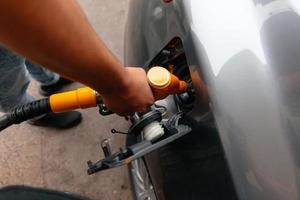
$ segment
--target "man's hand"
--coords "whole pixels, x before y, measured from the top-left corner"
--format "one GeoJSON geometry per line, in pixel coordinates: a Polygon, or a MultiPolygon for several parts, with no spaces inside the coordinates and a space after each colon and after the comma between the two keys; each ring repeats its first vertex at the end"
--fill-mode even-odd
{"type": "MultiPolygon", "coordinates": [[[[124,81],[124,85],[122,85],[118,91],[113,91],[110,93],[100,95],[103,97],[104,102],[108,108],[118,114],[123,116],[128,115],[134,112],[141,112],[154,103],[154,97],[151,89],[148,83],[147,77],[144,69],[140,68],[130,67],[126,67],[125,70],[124,81]]],[[[118,84],[117,82],[114,84],[118,84]]]]}

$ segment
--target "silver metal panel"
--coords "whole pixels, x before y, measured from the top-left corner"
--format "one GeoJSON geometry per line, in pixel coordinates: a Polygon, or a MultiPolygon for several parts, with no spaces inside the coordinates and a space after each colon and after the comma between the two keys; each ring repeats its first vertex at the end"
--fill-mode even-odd
{"type": "MultiPolygon", "coordinates": [[[[200,79],[204,79],[210,94],[211,106],[234,181],[240,199],[299,199],[300,133],[300,21],[299,13],[300,0],[228,0],[224,1],[210,0],[175,0],[171,3],[167,4],[160,0],[133,0],[126,40],[127,44],[125,51],[127,65],[141,65],[147,60],[151,58],[175,36],[181,37],[183,41],[194,84],[196,88],[200,79]]],[[[192,114],[196,120],[202,120],[196,105],[192,114]]]]}

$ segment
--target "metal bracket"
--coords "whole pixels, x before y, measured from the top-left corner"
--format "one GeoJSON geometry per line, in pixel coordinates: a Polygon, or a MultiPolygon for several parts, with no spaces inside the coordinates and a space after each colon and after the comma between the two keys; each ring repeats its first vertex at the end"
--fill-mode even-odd
{"type": "Polygon", "coordinates": [[[174,127],[170,129],[167,128],[165,136],[158,140],[154,142],[147,141],[145,140],[126,148],[122,149],[116,153],[112,155],[109,155],[103,159],[95,163],[88,161],[88,168],[87,173],[90,175],[103,170],[112,168],[128,164],[134,160],[142,157],[149,153],[162,147],[187,134],[192,130],[189,126],[185,125],[179,125],[176,127],[174,127]]]}
{"type": "Polygon", "coordinates": [[[102,97],[99,95],[100,94],[96,92],[96,101],[99,108],[99,112],[102,116],[106,116],[115,113],[113,112],[107,108],[103,101],[102,97]]]}

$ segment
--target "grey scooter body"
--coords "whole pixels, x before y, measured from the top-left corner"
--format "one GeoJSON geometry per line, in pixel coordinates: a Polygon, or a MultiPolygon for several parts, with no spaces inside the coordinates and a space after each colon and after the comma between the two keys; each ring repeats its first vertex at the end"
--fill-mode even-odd
{"type": "MultiPolygon", "coordinates": [[[[182,41],[192,79],[196,92],[196,101],[192,110],[189,114],[192,119],[198,123],[207,123],[202,117],[206,114],[201,107],[201,88],[197,83],[205,83],[209,97],[209,106],[214,118],[215,126],[218,132],[233,181],[235,190],[239,199],[268,199],[272,200],[293,199],[300,199],[299,171],[300,163],[300,18],[300,0],[228,0],[224,1],[208,0],[174,0],[168,3],[162,0],[131,0],[125,42],[125,57],[126,65],[135,66],[143,66],[145,62],[154,58],[165,45],[175,37],[179,37],[182,41]]],[[[155,188],[163,193],[164,188],[159,188],[161,180],[152,180],[161,178],[158,173],[151,178],[155,188]]],[[[159,168],[159,162],[147,162],[149,170],[159,168]]]]}

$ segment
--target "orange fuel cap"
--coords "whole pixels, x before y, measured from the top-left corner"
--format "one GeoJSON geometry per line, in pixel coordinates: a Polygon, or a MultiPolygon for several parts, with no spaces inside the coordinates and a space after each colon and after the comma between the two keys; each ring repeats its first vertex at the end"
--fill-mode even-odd
{"type": "Polygon", "coordinates": [[[171,73],[165,68],[159,66],[155,66],[155,67],[150,68],[147,74],[149,84],[151,87],[153,92],[156,99],[161,99],[166,97],[171,94],[175,94],[184,92],[187,88],[187,83],[178,79],[178,77],[177,77],[171,73]]]}

